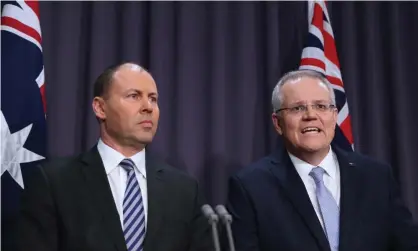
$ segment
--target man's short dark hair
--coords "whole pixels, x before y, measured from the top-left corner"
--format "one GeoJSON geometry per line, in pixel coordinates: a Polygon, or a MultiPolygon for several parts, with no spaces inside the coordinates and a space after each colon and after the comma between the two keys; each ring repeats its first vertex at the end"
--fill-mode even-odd
{"type": "Polygon", "coordinates": [[[128,61],[120,63],[108,67],[99,75],[94,84],[94,88],[93,93],[94,97],[103,97],[107,95],[110,86],[113,80],[114,75],[119,69],[121,67],[126,64],[131,64],[136,65],[142,68],[141,66],[136,63],[128,61]]]}

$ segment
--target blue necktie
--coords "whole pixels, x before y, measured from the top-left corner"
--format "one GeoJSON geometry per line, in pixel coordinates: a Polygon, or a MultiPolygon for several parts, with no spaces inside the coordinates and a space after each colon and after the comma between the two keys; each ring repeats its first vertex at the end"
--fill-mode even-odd
{"type": "Polygon", "coordinates": [[[339,244],[339,209],[337,204],[330,191],[326,187],[323,180],[323,176],[325,171],[322,167],[314,167],[310,173],[310,176],[314,179],[316,186],[316,194],[320,209],[325,228],[325,232],[326,234],[332,251],[337,251],[339,244]]]}
{"type": "Polygon", "coordinates": [[[131,159],[124,159],[120,164],[127,172],[127,184],[124,197],[123,204],[123,214],[124,220],[123,225],[124,235],[128,251],[143,251],[143,244],[145,236],[145,215],[141,191],[140,187],[135,175],[134,167],[135,165],[131,159]]]}

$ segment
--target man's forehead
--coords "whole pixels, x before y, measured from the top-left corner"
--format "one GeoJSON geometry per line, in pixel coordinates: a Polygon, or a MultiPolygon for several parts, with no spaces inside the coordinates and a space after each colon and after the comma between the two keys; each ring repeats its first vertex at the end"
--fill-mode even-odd
{"type": "Polygon", "coordinates": [[[303,92],[310,93],[314,90],[323,90],[329,93],[328,86],[319,79],[307,77],[301,77],[299,78],[290,80],[286,82],[282,89],[283,93],[290,92],[288,93],[303,92]]]}
{"type": "Polygon", "coordinates": [[[321,79],[308,76],[302,76],[300,77],[286,81],[285,85],[294,85],[292,86],[299,85],[304,85],[302,84],[309,85],[317,85],[322,87],[327,88],[327,85],[321,79]]]}
{"type": "Polygon", "coordinates": [[[317,100],[326,100],[330,97],[330,93],[327,85],[320,80],[315,78],[306,77],[302,77],[288,82],[283,86],[282,90],[284,98],[286,102],[293,102],[317,100]]]}

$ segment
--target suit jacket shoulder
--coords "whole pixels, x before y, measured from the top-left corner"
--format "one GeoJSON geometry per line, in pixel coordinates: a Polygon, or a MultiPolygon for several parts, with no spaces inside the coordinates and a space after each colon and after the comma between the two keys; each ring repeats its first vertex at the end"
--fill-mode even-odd
{"type": "Polygon", "coordinates": [[[61,157],[57,157],[45,160],[37,166],[49,177],[56,177],[65,176],[74,171],[74,166],[76,166],[80,165],[80,164],[79,160],[81,155],[77,155],[79,156],[61,157]]]}
{"type": "Polygon", "coordinates": [[[268,175],[269,171],[269,167],[273,166],[275,161],[271,154],[267,156],[263,157],[246,166],[232,176],[243,181],[249,181],[253,180],[258,177],[266,175],[268,175]]]}
{"type": "Polygon", "coordinates": [[[393,178],[393,170],[390,164],[372,157],[356,152],[347,152],[339,149],[335,149],[341,170],[342,166],[347,168],[356,167],[357,176],[359,175],[366,179],[379,180],[385,182],[389,182],[389,179],[393,178]]]}

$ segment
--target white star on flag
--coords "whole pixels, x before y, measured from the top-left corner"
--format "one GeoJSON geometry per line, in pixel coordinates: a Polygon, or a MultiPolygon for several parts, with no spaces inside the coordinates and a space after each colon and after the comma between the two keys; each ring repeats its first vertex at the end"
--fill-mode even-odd
{"type": "Polygon", "coordinates": [[[11,134],[6,119],[1,111],[1,154],[0,158],[1,162],[1,176],[6,171],[8,171],[13,179],[24,189],[24,186],[20,163],[26,163],[44,159],[44,157],[37,154],[28,150],[23,147],[28,137],[32,127],[32,124],[29,125],[17,132],[11,134]]]}

